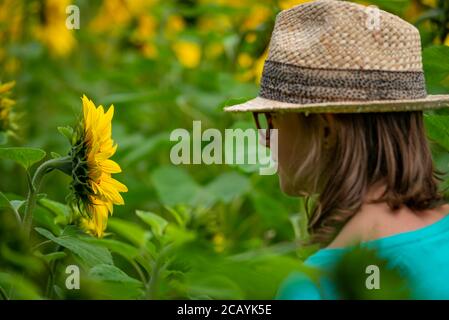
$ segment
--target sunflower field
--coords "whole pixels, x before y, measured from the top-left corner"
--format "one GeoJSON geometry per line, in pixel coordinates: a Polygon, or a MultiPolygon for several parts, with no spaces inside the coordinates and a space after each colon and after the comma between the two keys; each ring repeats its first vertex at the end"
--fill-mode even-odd
{"type": "MultiPolygon", "coordinates": [[[[192,122],[200,120],[204,129],[248,128],[254,126],[249,115],[230,115],[223,112],[223,106],[255,97],[276,15],[280,11],[308,1],[299,0],[0,0],[0,299],[273,299],[283,279],[294,270],[314,274],[300,263],[318,248],[301,244],[308,238],[306,206],[311,205],[303,199],[288,197],[280,193],[277,176],[260,176],[256,165],[174,165],[170,160],[170,133],[179,127],[192,131],[192,122]],[[68,28],[67,20],[73,12],[79,13],[78,27],[68,28]],[[78,274],[81,283],[71,282],[72,276],[78,274]]],[[[372,0],[355,2],[374,5],[398,15],[418,27],[422,37],[424,65],[428,92],[434,94],[449,93],[449,0],[372,0]]],[[[434,141],[433,149],[436,165],[443,171],[449,170],[449,113],[444,110],[425,114],[429,137],[434,141]]],[[[355,276],[348,271],[341,278],[355,276]]]]}

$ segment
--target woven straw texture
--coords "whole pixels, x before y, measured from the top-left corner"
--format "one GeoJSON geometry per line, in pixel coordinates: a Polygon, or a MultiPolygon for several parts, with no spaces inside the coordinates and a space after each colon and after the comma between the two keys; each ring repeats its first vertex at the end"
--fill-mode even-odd
{"type": "Polygon", "coordinates": [[[278,14],[270,45],[268,60],[312,68],[353,69],[398,71],[422,71],[420,34],[414,26],[394,15],[378,9],[380,27],[376,28],[373,10],[362,5],[341,1],[330,0],[307,3],[282,12],[278,14]],[[371,14],[374,20],[370,19],[371,14]]]}
{"type": "Polygon", "coordinates": [[[332,0],[319,0],[297,6],[278,14],[270,42],[269,51],[261,81],[261,89],[258,97],[245,103],[225,108],[229,112],[267,111],[310,112],[379,112],[436,109],[449,106],[449,95],[430,96],[426,94],[421,54],[421,44],[419,32],[414,26],[394,15],[378,9],[344,1],[332,0]]]}

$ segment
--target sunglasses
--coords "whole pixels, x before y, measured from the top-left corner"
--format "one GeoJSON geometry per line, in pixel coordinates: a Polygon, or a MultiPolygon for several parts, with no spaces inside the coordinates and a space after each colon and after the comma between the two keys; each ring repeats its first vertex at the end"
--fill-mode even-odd
{"type": "Polygon", "coordinates": [[[259,133],[264,141],[265,141],[265,146],[268,147],[270,146],[270,130],[274,129],[272,118],[271,114],[267,112],[254,112],[253,115],[256,125],[256,126],[259,131],[259,133]]]}

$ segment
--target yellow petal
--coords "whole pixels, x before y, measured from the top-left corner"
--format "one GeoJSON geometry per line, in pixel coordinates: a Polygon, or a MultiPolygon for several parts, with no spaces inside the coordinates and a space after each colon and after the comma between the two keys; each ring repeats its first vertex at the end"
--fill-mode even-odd
{"type": "Polygon", "coordinates": [[[118,190],[120,192],[127,192],[128,190],[129,189],[125,185],[113,178],[109,176],[105,178],[102,180],[114,186],[114,188],[118,190]]]}
{"type": "Polygon", "coordinates": [[[103,160],[99,162],[99,165],[104,172],[113,174],[114,173],[120,173],[121,171],[121,169],[119,165],[115,162],[111,160],[103,160]]]}
{"type": "Polygon", "coordinates": [[[11,81],[6,83],[5,83],[1,85],[0,86],[0,94],[4,93],[8,91],[14,87],[16,83],[14,82],[16,81],[11,81]]]}

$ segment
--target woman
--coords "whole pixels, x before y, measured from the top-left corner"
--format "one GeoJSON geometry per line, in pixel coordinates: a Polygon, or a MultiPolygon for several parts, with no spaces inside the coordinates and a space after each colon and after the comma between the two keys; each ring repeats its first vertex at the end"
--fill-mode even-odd
{"type": "Polygon", "coordinates": [[[304,4],[282,12],[277,17],[261,81],[259,97],[242,104],[226,108],[227,112],[253,112],[259,125],[265,116],[270,129],[278,129],[277,161],[281,188],[287,194],[297,196],[317,194],[318,199],[309,221],[312,241],[321,245],[321,249],[306,260],[305,264],[325,271],[317,284],[301,274],[292,274],[280,289],[278,299],[334,299],[341,298],[326,274],[339,260],[343,253],[356,243],[378,250],[380,256],[388,260],[390,266],[399,268],[403,276],[408,279],[412,298],[449,298],[449,208],[438,188],[439,179],[433,164],[423,124],[423,111],[449,106],[449,95],[427,95],[422,67],[420,36],[416,28],[394,15],[360,5],[336,0],[322,0],[304,4]]]}

